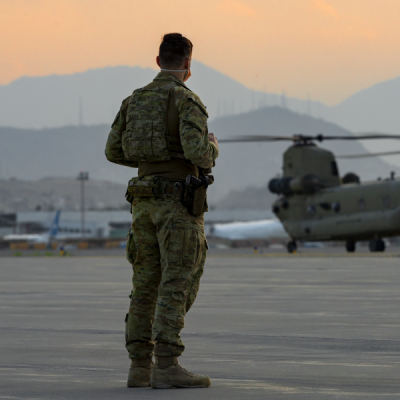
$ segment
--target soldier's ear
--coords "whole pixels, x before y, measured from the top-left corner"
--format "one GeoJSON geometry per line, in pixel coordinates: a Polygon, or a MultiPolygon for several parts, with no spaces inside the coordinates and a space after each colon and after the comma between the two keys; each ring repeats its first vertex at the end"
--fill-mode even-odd
{"type": "Polygon", "coordinates": [[[160,60],[158,55],[156,58],[156,62],[157,64],[160,68],[161,70],[160,60]]]}
{"type": "Polygon", "coordinates": [[[191,60],[190,58],[186,58],[184,64],[184,69],[190,69],[191,60]]]}

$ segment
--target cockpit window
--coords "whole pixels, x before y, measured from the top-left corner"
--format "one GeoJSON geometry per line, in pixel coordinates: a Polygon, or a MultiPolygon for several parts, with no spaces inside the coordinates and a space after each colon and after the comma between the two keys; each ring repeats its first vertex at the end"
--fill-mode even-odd
{"type": "Polygon", "coordinates": [[[339,202],[333,202],[332,205],[332,210],[337,213],[340,212],[341,208],[341,206],[339,202]]]}
{"type": "Polygon", "coordinates": [[[311,205],[307,207],[307,213],[312,216],[315,215],[316,211],[316,207],[313,205],[311,205]]]}
{"type": "Polygon", "coordinates": [[[331,164],[331,170],[332,176],[336,176],[340,175],[338,173],[338,169],[336,161],[332,161],[331,164]]]}

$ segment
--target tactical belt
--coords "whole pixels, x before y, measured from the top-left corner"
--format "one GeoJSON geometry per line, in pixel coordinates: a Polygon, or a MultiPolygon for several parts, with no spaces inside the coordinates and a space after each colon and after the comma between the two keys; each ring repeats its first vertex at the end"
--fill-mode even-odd
{"type": "Polygon", "coordinates": [[[126,195],[126,198],[129,203],[131,203],[134,197],[158,197],[167,198],[167,197],[179,200],[181,199],[183,182],[172,182],[168,180],[160,178],[156,178],[153,182],[148,180],[142,181],[135,178],[129,182],[126,195]]]}
{"type": "Polygon", "coordinates": [[[180,201],[183,206],[187,207],[188,211],[191,215],[198,216],[202,215],[205,209],[206,201],[206,194],[208,186],[213,183],[214,180],[212,175],[207,176],[203,175],[198,178],[191,175],[188,175],[185,182],[174,182],[158,177],[154,177],[153,181],[147,180],[141,180],[138,178],[133,178],[129,183],[125,197],[128,202],[131,203],[135,197],[154,197],[169,198],[180,201]]]}

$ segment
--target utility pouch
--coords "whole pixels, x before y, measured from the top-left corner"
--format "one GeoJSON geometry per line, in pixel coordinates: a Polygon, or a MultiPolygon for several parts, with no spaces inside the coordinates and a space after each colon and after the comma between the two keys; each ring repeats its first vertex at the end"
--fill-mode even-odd
{"type": "Polygon", "coordinates": [[[153,178],[152,193],[153,196],[162,197],[164,197],[165,196],[166,188],[168,184],[168,181],[160,177],[157,176],[153,178]]]}
{"type": "Polygon", "coordinates": [[[136,177],[131,179],[128,184],[128,187],[125,196],[126,200],[131,204],[135,197],[154,197],[154,193],[153,191],[155,186],[152,182],[147,180],[143,180],[143,181],[136,177]]]}
{"type": "Polygon", "coordinates": [[[203,214],[205,210],[205,204],[207,189],[205,186],[203,186],[194,190],[193,201],[191,208],[192,209],[188,211],[195,216],[199,216],[203,214]]]}
{"type": "Polygon", "coordinates": [[[126,257],[130,264],[134,264],[136,257],[136,246],[134,240],[134,236],[132,230],[133,229],[130,229],[127,236],[126,253],[126,257]]]}

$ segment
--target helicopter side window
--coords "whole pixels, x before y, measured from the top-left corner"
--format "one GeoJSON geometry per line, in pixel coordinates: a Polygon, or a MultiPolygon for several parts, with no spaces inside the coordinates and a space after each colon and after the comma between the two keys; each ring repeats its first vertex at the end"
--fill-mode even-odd
{"type": "Polygon", "coordinates": [[[322,209],[327,210],[325,211],[331,210],[331,204],[326,202],[323,202],[319,204],[322,209]]]}
{"type": "Polygon", "coordinates": [[[339,175],[338,170],[338,169],[336,161],[331,161],[331,170],[332,176],[337,176],[339,175]]]}
{"type": "Polygon", "coordinates": [[[366,203],[364,199],[360,199],[359,202],[359,210],[362,211],[365,209],[366,203]]]}
{"type": "Polygon", "coordinates": [[[282,208],[286,210],[289,208],[289,203],[284,199],[282,202],[282,208]]]}
{"type": "Polygon", "coordinates": [[[332,210],[337,213],[340,211],[341,207],[341,206],[339,202],[336,202],[332,203],[332,210]]]}
{"type": "Polygon", "coordinates": [[[307,213],[312,216],[315,215],[316,211],[316,207],[313,205],[311,205],[307,207],[307,213]]]}

